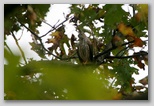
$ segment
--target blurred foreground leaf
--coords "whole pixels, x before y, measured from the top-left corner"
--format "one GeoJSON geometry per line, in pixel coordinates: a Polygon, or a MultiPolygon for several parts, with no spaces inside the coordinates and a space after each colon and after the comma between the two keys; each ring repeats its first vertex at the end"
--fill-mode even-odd
{"type": "MultiPolygon", "coordinates": [[[[22,76],[19,81],[19,77],[14,78],[14,76],[10,76],[10,81],[17,80],[18,78],[18,83],[16,83],[10,84],[8,80],[4,82],[9,85],[17,89],[10,89],[13,91],[7,91],[7,88],[5,91],[6,95],[5,99],[32,100],[50,99],[55,100],[53,99],[80,100],[110,100],[114,97],[113,96],[117,94],[116,90],[112,88],[108,88],[108,84],[110,84],[103,78],[99,79],[102,75],[94,73],[94,71],[93,70],[97,67],[93,65],[85,66],[79,65],[75,65],[70,63],[58,61],[34,61],[32,62],[31,62],[27,65],[17,69],[21,69],[15,74],[22,76]],[[13,99],[9,97],[10,96],[9,92],[10,92],[15,95],[13,99]],[[40,76],[36,76],[39,74],[40,72],[40,76]]],[[[7,76],[7,72],[5,75],[7,76]]],[[[7,71],[7,67],[6,70],[4,71],[7,71]]]]}

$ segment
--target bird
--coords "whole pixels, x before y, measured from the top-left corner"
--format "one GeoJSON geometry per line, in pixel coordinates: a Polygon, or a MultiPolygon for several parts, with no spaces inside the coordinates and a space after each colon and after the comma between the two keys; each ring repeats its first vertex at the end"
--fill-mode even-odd
{"type": "Polygon", "coordinates": [[[88,37],[80,30],[79,31],[79,36],[78,34],[79,38],[79,42],[77,50],[77,54],[79,59],[82,64],[88,64],[88,63],[93,61],[93,50],[92,43],[88,37]]]}

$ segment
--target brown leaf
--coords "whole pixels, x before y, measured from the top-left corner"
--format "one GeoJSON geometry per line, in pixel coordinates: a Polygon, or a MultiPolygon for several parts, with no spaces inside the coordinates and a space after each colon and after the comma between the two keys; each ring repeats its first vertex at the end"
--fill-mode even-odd
{"type": "Polygon", "coordinates": [[[144,88],[144,86],[136,86],[134,87],[136,90],[140,90],[144,88]]]}
{"type": "Polygon", "coordinates": [[[144,55],[143,57],[146,65],[148,65],[148,55],[144,55]]]}
{"type": "Polygon", "coordinates": [[[113,45],[115,46],[119,46],[123,44],[123,40],[121,39],[122,38],[117,35],[114,35],[113,39],[112,40],[113,45]]]}
{"type": "Polygon", "coordinates": [[[47,49],[51,51],[52,51],[57,49],[59,46],[58,40],[57,42],[55,39],[48,39],[50,40],[46,42],[49,42],[54,44],[52,46],[47,49]]]}
{"type": "Polygon", "coordinates": [[[54,44],[58,42],[53,38],[50,39],[46,39],[48,40],[44,43],[54,43],[54,44]]]}
{"type": "Polygon", "coordinates": [[[141,84],[146,85],[148,84],[148,76],[145,77],[139,81],[141,84]]]}
{"type": "Polygon", "coordinates": [[[60,53],[61,58],[64,54],[65,56],[65,50],[64,49],[60,49],[61,52],[60,53]]]}
{"type": "MultiPolygon", "coordinates": [[[[134,60],[139,64],[137,64],[139,68],[146,70],[145,69],[144,67],[146,66],[141,62],[143,57],[141,56],[136,56],[135,58],[134,56],[134,60]]],[[[134,53],[134,55],[138,54],[139,53],[134,53]]]]}
{"type": "Polygon", "coordinates": [[[143,41],[139,38],[135,37],[134,40],[134,46],[141,47],[143,46],[143,41]]]}
{"type": "Polygon", "coordinates": [[[138,63],[138,67],[145,70],[144,66],[145,66],[140,60],[138,63]]]}
{"type": "Polygon", "coordinates": [[[142,18],[141,13],[136,13],[134,17],[135,17],[136,21],[139,22],[141,21],[141,16],[142,18]]]}
{"type": "Polygon", "coordinates": [[[113,100],[121,100],[122,98],[122,94],[121,93],[117,93],[113,98],[113,100]]]}

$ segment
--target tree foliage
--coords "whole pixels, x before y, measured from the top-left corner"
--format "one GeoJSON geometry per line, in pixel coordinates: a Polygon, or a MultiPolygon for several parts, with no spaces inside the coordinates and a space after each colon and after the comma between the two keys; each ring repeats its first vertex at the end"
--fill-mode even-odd
{"type": "MultiPolygon", "coordinates": [[[[90,100],[135,99],[148,99],[148,77],[140,80],[141,86],[136,85],[132,74],[138,74],[139,70],[145,70],[145,66],[148,66],[148,51],[144,49],[148,47],[148,4],[130,4],[126,6],[132,9],[132,11],[127,12],[122,8],[125,4],[74,4],[70,5],[70,13],[65,15],[65,20],[61,22],[58,21],[53,27],[50,23],[45,22],[44,19],[51,5],[45,4],[4,4],[4,57],[7,62],[4,66],[4,100],[10,100],[14,99],[19,100],[47,100],[45,99],[53,100],[57,99],[72,100],[90,100]],[[15,33],[22,29],[20,28],[25,28],[32,35],[33,42],[28,43],[31,45],[31,49],[39,55],[42,58],[39,62],[32,58],[29,61],[24,54],[24,49],[20,47],[19,41],[15,33]],[[91,61],[82,62],[79,53],[76,52],[80,46],[87,47],[84,45],[80,45],[81,41],[80,36],[84,36],[84,39],[88,39],[88,46],[92,47],[92,57],[91,61]],[[7,43],[7,36],[12,36],[14,39],[21,53],[21,55],[13,53],[7,43]],[[45,23],[51,27],[51,29],[43,35],[38,34],[40,32],[37,28],[43,24],[40,23],[45,23]],[[66,28],[67,24],[71,24],[76,31],[70,36],[66,33],[67,29],[66,28]],[[20,59],[22,58],[25,63],[21,64],[20,59]],[[44,44],[43,37],[47,37],[44,44]],[[51,46],[47,48],[46,43],[51,46]],[[52,55],[51,59],[47,58],[52,55]]],[[[85,48],[86,52],[80,51],[79,52],[84,53],[85,57],[89,54],[89,49],[85,48]]]]}

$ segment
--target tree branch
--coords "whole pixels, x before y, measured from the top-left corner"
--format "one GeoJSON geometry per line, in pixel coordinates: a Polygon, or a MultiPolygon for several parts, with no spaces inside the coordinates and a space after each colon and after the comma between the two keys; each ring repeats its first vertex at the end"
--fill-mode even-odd
{"type": "Polygon", "coordinates": [[[126,47],[119,51],[116,55],[117,57],[122,51],[123,53],[120,55],[122,56],[129,47],[130,46],[126,47]],[[124,51],[125,52],[123,52],[123,51],[124,51]]]}
{"type": "MultiPolygon", "coordinates": [[[[119,47],[119,46],[111,46],[113,47],[109,49],[101,53],[100,53],[94,57],[95,60],[99,57],[115,49],[119,47]]],[[[126,46],[125,45],[133,43],[135,41],[132,41],[125,43],[120,46],[126,46]]]]}
{"type": "Polygon", "coordinates": [[[132,54],[134,55],[126,56],[108,56],[104,58],[108,58],[111,59],[115,58],[119,59],[132,58],[140,56],[145,56],[149,54],[146,52],[141,51],[139,52],[132,54]]]}

